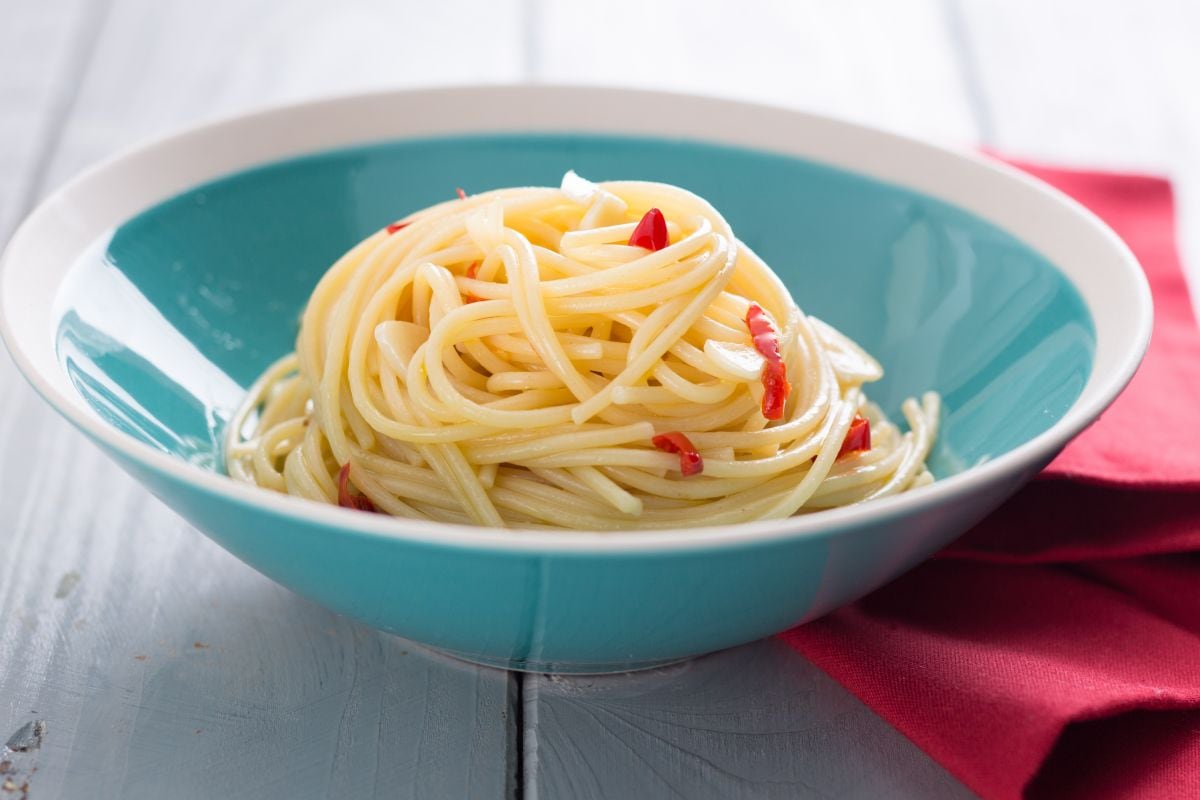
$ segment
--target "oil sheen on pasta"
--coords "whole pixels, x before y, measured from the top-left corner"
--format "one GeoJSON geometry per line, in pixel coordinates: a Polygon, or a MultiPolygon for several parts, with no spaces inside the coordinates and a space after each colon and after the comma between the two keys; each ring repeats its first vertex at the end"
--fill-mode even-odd
{"type": "Polygon", "coordinates": [[[865,399],[862,386],[883,376],[880,365],[844,335],[801,311],[771,269],[737,238],[724,218],[702,198],[672,185],[632,181],[592,183],[568,172],[560,188],[512,188],[459,197],[413,214],[360,242],[329,269],[308,301],[295,351],[278,361],[256,382],[228,429],[225,464],[233,478],[308,499],[402,517],[499,527],[606,530],[680,528],[778,518],[895,495],[933,481],[925,462],[938,430],[939,398],[931,392],[902,404],[908,430],[903,432],[865,399]],[[665,235],[656,241],[644,235],[654,208],[666,219],[665,235]],[[790,389],[784,402],[770,377],[784,374],[790,389]]]}

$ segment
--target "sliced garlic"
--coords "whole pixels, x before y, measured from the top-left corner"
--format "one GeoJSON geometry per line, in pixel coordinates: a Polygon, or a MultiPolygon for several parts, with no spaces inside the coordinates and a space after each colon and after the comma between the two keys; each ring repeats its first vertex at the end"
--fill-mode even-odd
{"type": "Polygon", "coordinates": [[[417,350],[429,337],[430,330],[410,322],[393,320],[383,322],[377,325],[374,331],[374,335],[382,356],[395,373],[402,376],[407,373],[408,366],[417,350]]]}

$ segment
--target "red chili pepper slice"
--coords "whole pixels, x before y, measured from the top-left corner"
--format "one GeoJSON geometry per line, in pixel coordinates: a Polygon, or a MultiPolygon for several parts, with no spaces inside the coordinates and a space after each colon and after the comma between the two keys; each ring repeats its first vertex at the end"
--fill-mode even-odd
{"type": "Polygon", "coordinates": [[[628,242],[632,246],[642,247],[652,251],[657,251],[666,247],[670,243],[665,219],[661,211],[656,208],[651,208],[644,215],[634,230],[628,242]]]}
{"type": "MultiPolygon", "coordinates": [[[[480,263],[479,261],[473,261],[468,267],[465,273],[466,277],[472,279],[477,279],[477,274],[480,263]]],[[[470,303],[477,302],[483,299],[470,293],[469,293],[464,296],[464,303],[470,303]]]]}
{"type": "Polygon", "coordinates": [[[685,434],[673,431],[657,435],[652,438],[652,442],[655,448],[664,452],[679,454],[681,472],[683,477],[689,477],[703,473],[703,458],[685,434]]]}
{"type": "Polygon", "coordinates": [[[463,200],[467,199],[467,193],[460,187],[456,187],[456,193],[459,199],[463,200]]]}
{"type": "Polygon", "coordinates": [[[338,476],[338,506],[368,512],[377,512],[376,508],[369,498],[363,495],[352,492],[350,482],[350,464],[348,461],[341,469],[338,476]]]}
{"type": "Polygon", "coordinates": [[[781,362],[768,362],[763,371],[761,379],[764,390],[761,410],[765,419],[772,420],[782,419],[786,402],[791,390],[791,386],[786,377],[786,366],[781,362]]]}
{"type": "Polygon", "coordinates": [[[747,312],[746,321],[756,349],[767,361],[761,377],[764,393],[762,401],[762,415],[769,420],[782,419],[786,402],[792,388],[786,376],[786,366],[783,362],[779,347],[778,334],[766,313],[757,303],[751,303],[747,312]]]}
{"type": "Polygon", "coordinates": [[[407,221],[403,221],[401,222],[397,222],[387,225],[385,230],[388,234],[392,234],[410,225],[412,223],[407,221]]]}
{"type": "Polygon", "coordinates": [[[871,446],[870,424],[868,419],[859,414],[856,414],[839,451],[839,457],[851,452],[870,450],[871,446]]]}

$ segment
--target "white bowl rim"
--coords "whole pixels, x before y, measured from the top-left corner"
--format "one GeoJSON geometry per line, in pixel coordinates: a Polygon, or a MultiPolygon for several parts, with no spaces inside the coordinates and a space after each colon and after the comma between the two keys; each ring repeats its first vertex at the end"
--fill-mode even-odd
{"type": "MultiPolygon", "coordinates": [[[[89,436],[135,463],[232,502],[256,506],[290,521],[320,524],[344,533],[490,551],[614,555],[651,552],[687,552],[774,542],[797,537],[827,535],[958,500],[1046,461],[1099,416],[1132,378],[1149,344],[1154,310],[1146,277],[1125,243],[1089,210],[1053,187],[989,156],[946,148],[890,132],[805,111],[698,95],[593,86],[549,85],[481,85],[365,92],[273,106],[196,125],[130,147],[82,171],[40,203],[19,226],[0,257],[0,334],[25,378],[60,413],[89,436]],[[104,422],[75,392],[67,390],[56,358],[38,360],[26,347],[34,333],[21,330],[15,289],[22,279],[17,265],[39,246],[37,225],[70,205],[73,198],[146,163],[182,165],[164,179],[153,204],[197,183],[261,163],[358,144],[426,136],[505,132],[524,133],[561,132],[652,136],[705,141],[811,159],[931,195],[967,209],[1032,245],[1063,272],[1061,261],[1045,251],[1056,247],[1048,229],[1066,224],[1072,236],[1113,262],[1125,318],[1098,314],[1085,290],[1102,291],[1081,275],[1066,275],[1088,304],[1100,345],[1108,326],[1124,326],[1105,374],[1098,374],[1096,357],[1085,389],[1060,420],[1039,435],[1005,453],[914,492],[799,517],[685,529],[610,532],[497,529],[372,515],[290,497],[242,483],[157,450],[104,422]],[[170,160],[171,154],[237,141],[257,130],[295,131],[293,116],[305,118],[318,129],[283,143],[266,145],[273,153],[248,153],[237,144],[220,153],[225,169],[170,160]],[[1008,224],[987,211],[980,181],[1003,196],[1008,224]],[[943,186],[917,185],[927,176],[907,160],[947,167],[943,186]],[[380,112],[406,106],[440,108],[445,115],[412,115],[402,122],[380,112]],[[616,121],[587,109],[622,107],[628,112],[616,121]],[[797,145],[785,139],[797,127],[812,138],[797,145]],[[349,111],[359,115],[340,124],[349,111]],[[1026,205],[1016,209],[1013,196],[1026,205]]],[[[53,285],[54,294],[70,264],[65,264],[53,285]]]]}

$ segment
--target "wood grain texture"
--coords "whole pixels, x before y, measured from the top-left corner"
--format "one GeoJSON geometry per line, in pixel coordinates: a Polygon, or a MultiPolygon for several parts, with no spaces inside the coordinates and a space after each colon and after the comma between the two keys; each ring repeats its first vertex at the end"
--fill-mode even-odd
{"type": "Polygon", "coordinates": [[[785,798],[965,798],[973,795],[902,736],[805,659],[778,641],[768,640],[671,667],[640,674],[578,678],[539,677],[526,684],[524,768],[527,798],[785,798]]]}
{"type": "Polygon", "coordinates": [[[523,70],[521,17],[515,0],[491,0],[487,3],[458,0],[430,3],[352,0],[336,3],[308,0],[281,3],[268,0],[216,0],[204,3],[152,0],[115,0],[100,31],[92,61],[80,84],[78,98],[48,172],[47,185],[57,185],[86,164],[134,142],[196,122],[263,106],[385,87],[514,81],[523,70]],[[468,17],[472,26],[458,25],[468,17]]]}
{"type": "Polygon", "coordinates": [[[50,503],[28,510],[0,499],[0,513],[21,515],[14,541],[7,541],[3,601],[7,623],[0,651],[0,734],[6,736],[26,722],[43,721],[47,729],[39,750],[8,756],[30,781],[35,797],[207,798],[212,797],[502,797],[513,776],[508,744],[515,693],[510,676],[452,661],[327,613],[253,572],[180,521],[69,434],[20,433],[49,448],[49,454],[76,458],[67,476],[43,467],[15,484],[16,493],[56,496],[66,478],[92,483],[104,503],[76,504],[66,514],[50,503]]]}
{"type": "MultiPolygon", "coordinates": [[[[0,742],[14,735],[8,752],[14,797],[27,785],[32,798],[385,797],[504,797],[515,790],[514,677],[450,660],[335,616],[268,581],[181,522],[50,411],[19,377],[6,353],[0,356],[0,742]]],[[[114,4],[57,1],[7,8],[0,47],[0,241],[33,200],[86,164],[148,135],[255,105],[386,84],[512,78],[520,67],[520,53],[496,49],[485,59],[452,60],[434,51],[450,41],[451,21],[467,11],[468,2],[443,3],[403,28],[414,41],[397,48],[393,26],[373,24],[397,11],[389,2],[343,4],[246,2],[172,3],[118,0],[114,4]]],[[[517,35],[503,3],[493,3],[483,15],[493,33],[517,35]]]]}
{"type": "Polygon", "coordinates": [[[961,19],[962,43],[988,123],[988,144],[1012,155],[1066,165],[1154,172],[1172,177],[1176,187],[1181,246],[1194,300],[1200,305],[1200,104],[1196,100],[1196,76],[1200,74],[1200,5],[1192,0],[1157,0],[1145,3],[1017,0],[998,4],[987,0],[962,0],[953,7],[961,19]]]}
{"type": "Polygon", "coordinates": [[[934,0],[894,3],[865,0],[832,3],[821,0],[765,0],[734,8],[721,0],[614,0],[601,4],[556,3],[549,0],[527,0],[533,4],[532,34],[536,50],[530,62],[534,77],[545,82],[580,82],[679,90],[773,103],[829,114],[958,145],[970,145],[979,139],[966,88],[957,65],[942,2],[934,0]]]}
{"type": "Polygon", "coordinates": [[[54,148],[45,145],[56,137],[73,101],[75,85],[89,53],[87,29],[96,12],[96,7],[88,8],[86,0],[48,0],[18,7],[15,14],[6,8],[4,25],[0,26],[0,179],[0,243],[4,240],[36,192],[38,183],[46,165],[44,155],[54,148]]]}

